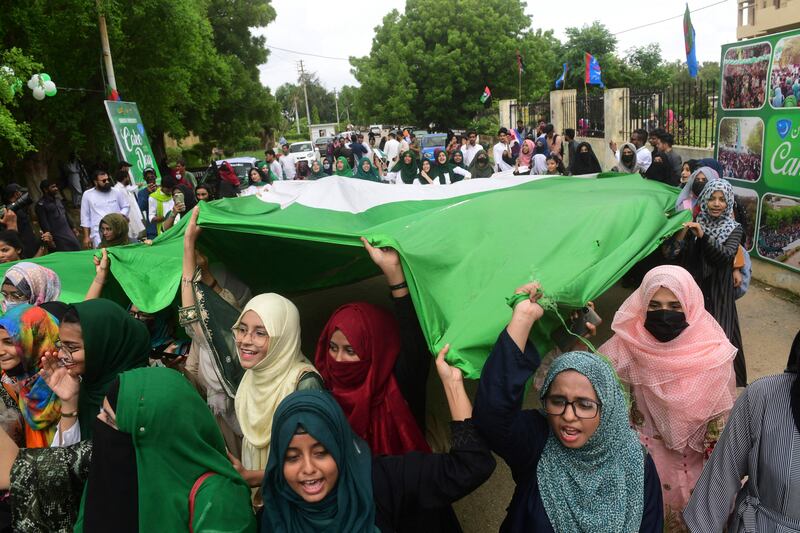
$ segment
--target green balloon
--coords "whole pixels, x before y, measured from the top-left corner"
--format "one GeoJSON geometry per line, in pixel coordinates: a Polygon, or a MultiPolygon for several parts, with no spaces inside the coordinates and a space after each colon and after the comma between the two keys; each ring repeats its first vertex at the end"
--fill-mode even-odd
{"type": "Polygon", "coordinates": [[[45,73],[40,73],[39,75],[42,82],[46,82],[51,80],[49,74],[45,73]]]}
{"type": "Polygon", "coordinates": [[[46,96],[52,97],[52,96],[56,95],[57,91],[57,88],[53,88],[52,90],[46,90],[45,92],[46,96]]]}
{"type": "Polygon", "coordinates": [[[12,85],[12,88],[13,92],[18,92],[23,88],[23,84],[22,80],[18,79],[16,79],[12,85]]]}

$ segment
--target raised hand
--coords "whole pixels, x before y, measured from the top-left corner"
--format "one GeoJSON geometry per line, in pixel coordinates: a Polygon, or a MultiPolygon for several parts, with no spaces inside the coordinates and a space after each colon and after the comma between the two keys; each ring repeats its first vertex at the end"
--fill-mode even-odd
{"type": "Polygon", "coordinates": [[[439,352],[436,359],[436,368],[442,383],[446,386],[452,384],[458,384],[463,383],[463,376],[462,371],[458,368],[448,364],[445,359],[449,351],[450,344],[446,344],[439,352]]]}
{"type": "Polygon", "coordinates": [[[379,248],[371,245],[366,238],[361,237],[361,240],[364,246],[374,263],[383,271],[392,270],[400,268],[400,260],[398,252],[394,248],[388,247],[379,248]]]}
{"type": "Polygon", "coordinates": [[[514,309],[513,316],[524,316],[528,319],[533,321],[537,320],[543,316],[544,312],[538,301],[542,294],[540,290],[541,286],[538,281],[534,281],[517,288],[514,294],[526,294],[528,297],[524,300],[519,302],[514,309]]]}
{"type": "Polygon", "coordinates": [[[199,227],[197,223],[199,215],[199,205],[193,208],[190,220],[186,226],[184,236],[185,242],[195,243],[202,232],[202,228],[199,227]]]}
{"type": "Polygon", "coordinates": [[[101,257],[93,256],[92,258],[95,266],[96,272],[96,277],[99,281],[103,281],[103,282],[107,279],[110,267],[110,260],[106,248],[102,248],[101,257]]]}
{"type": "Polygon", "coordinates": [[[59,361],[56,354],[48,351],[41,359],[41,369],[39,373],[43,378],[51,390],[60,398],[62,402],[70,402],[78,396],[80,388],[80,379],[72,375],[67,368],[59,365],[59,361]]]}

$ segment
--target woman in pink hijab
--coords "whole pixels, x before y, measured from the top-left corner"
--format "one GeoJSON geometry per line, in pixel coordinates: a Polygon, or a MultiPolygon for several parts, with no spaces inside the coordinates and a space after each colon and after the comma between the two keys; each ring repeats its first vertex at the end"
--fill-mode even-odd
{"type": "Polygon", "coordinates": [[[678,266],[665,265],[652,269],[645,276],[640,287],[621,305],[612,322],[613,337],[598,350],[610,358],[620,378],[631,390],[631,419],[642,443],[654,459],[662,484],[665,532],[686,531],[681,514],[709,456],[721,432],[735,400],[735,378],[732,364],[736,351],[715,319],[705,310],[703,296],[700,289],[689,272],[678,266]]]}
{"type": "Polygon", "coordinates": [[[522,144],[519,155],[517,159],[516,166],[513,173],[516,175],[526,175],[530,173],[531,169],[532,160],[534,153],[535,144],[531,139],[525,139],[522,144]]]}

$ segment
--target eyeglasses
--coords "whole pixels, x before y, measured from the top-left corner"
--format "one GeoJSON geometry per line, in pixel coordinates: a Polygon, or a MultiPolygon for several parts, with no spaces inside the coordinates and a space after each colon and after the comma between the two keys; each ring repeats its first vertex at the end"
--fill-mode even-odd
{"type": "Polygon", "coordinates": [[[243,342],[246,336],[249,334],[253,344],[257,346],[263,346],[268,342],[269,336],[266,331],[258,329],[248,330],[246,326],[240,325],[239,327],[233,328],[234,337],[239,342],[243,342]]]}
{"type": "Polygon", "coordinates": [[[0,291],[4,300],[11,302],[26,302],[28,299],[25,294],[19,291],[11,292],[11,293],[4,291],[0,291]]]}
{"type": "Polygon", "coordinates": [[[580,419],[593,419],[599,415],[601,404],[592,400],[580,398],[571,402],[560,396],[549,396],[544,399],[545,412],[549,415],[559,416],[564,414],[568,406],[572,406],[573,411],[576,417],[580,419]]]}
{"type": "Polygon", "coordinates": [[[58,362],[58,366],[69,368],[77,364],[74,359],[73,354],[81,350],[81,347],[65,345],[59,340],[54,343],[59,355],[58,362]]]}

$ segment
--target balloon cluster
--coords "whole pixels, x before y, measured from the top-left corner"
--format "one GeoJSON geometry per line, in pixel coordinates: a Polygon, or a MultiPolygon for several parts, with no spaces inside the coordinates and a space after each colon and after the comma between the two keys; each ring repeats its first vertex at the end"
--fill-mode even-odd
{"type": "Polygon", "coordinates": [[[26,84],[32,90],[34,99],[39,100],[43,100],[47,96],[53,96],[58,92],[55,84],[47,73],[42,73],[38,74],[33,74],[26,84]]]}
{"type": "Polygon", "coordinates": [[[8,88],[8,92],[7,96],[10,98],[13,98],[15,94],[21,90],[23,86],[22,81],[16,77],[13,69],[7,65],[3,65],[0,69],[0,75],[6,79],[8,88]]]}

